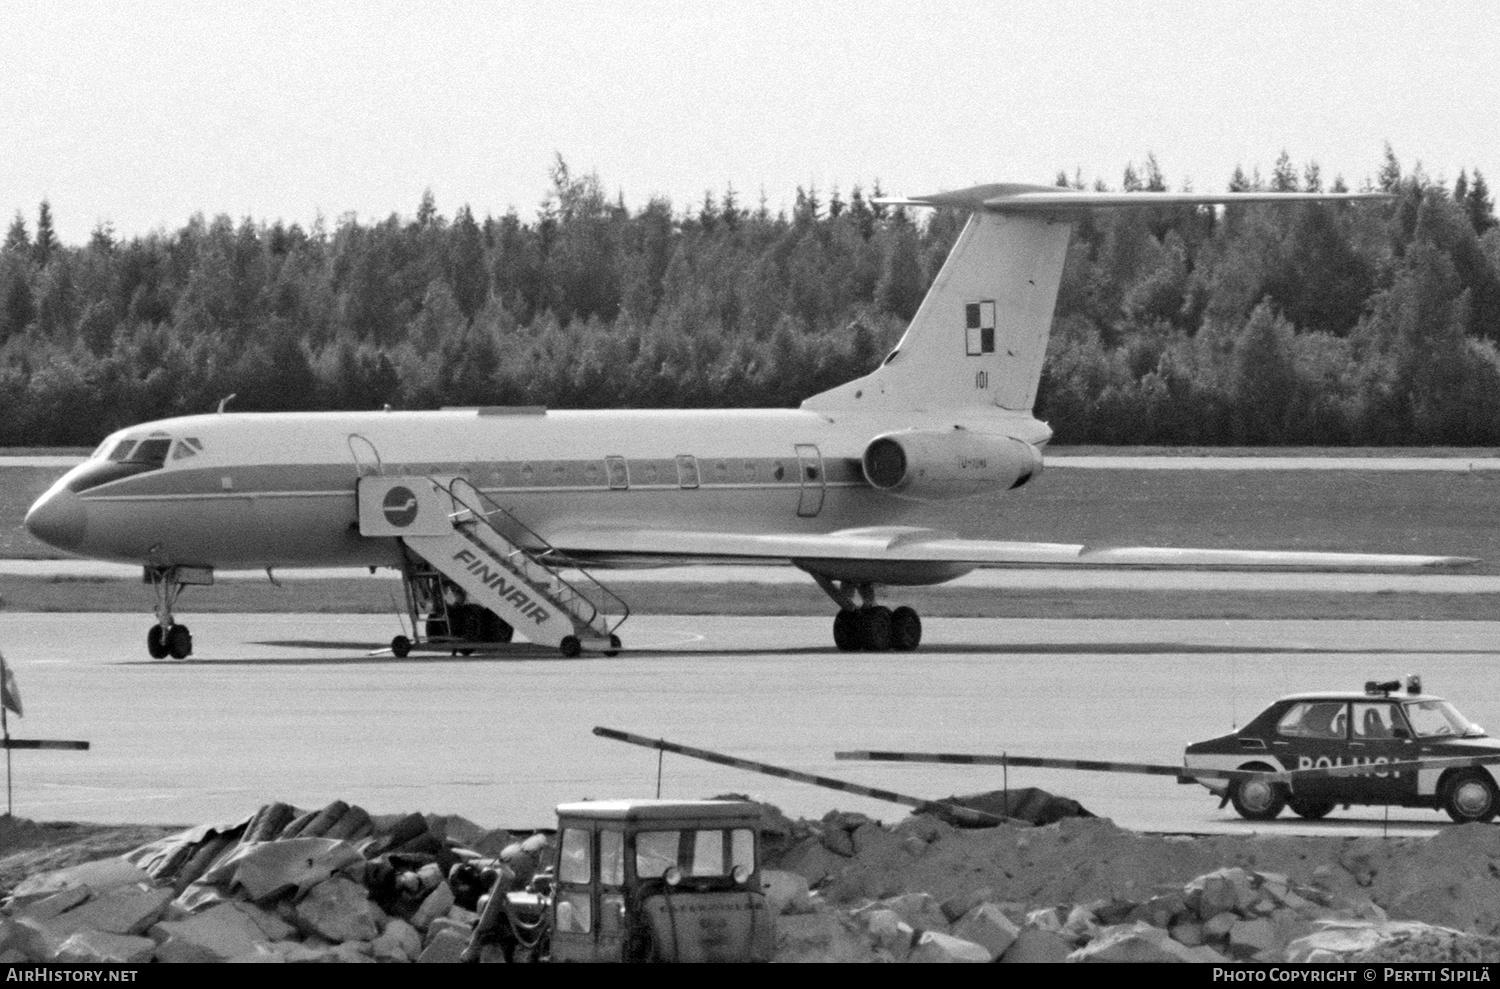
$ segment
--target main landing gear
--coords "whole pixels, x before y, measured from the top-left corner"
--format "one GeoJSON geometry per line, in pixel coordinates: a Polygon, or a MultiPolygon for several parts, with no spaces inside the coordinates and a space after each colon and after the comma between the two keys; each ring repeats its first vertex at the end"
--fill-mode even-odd
{"type": "Polygon", "coordinates": [[[818,585],[841,607],[833,622],[834,643],[840,651],[914,651],[920,646],[922,631],[920,616],[912,607],[902,606],[892,609],[875,603],[874,585],[869,583],[839,585],[827,578],[815,575],[818,585]],[[856,603],[849,593],[851,586],[859,595],[860,603],[856,603]]]}
{"type": "Polygon", "coordinates": [[[212,574],[204,568],[163,567],[147,569],[146,574],[153,587],[156,599],[155,608],[157,623],[148,630],[147,641],[148,654],[154,659],[172,658],[180,660],[189,657],[193,651],[192,635],[188,627],[174,621],[173,606],[186,585],[197,583],[212,583],[212,574]]]}

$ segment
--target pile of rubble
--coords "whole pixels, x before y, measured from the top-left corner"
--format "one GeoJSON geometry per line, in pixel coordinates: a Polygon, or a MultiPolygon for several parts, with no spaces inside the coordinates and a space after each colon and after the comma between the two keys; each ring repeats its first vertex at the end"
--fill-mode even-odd
{"type": "Polygon", "coordinates": [[[338,800],[319,810],[302,813],[283,803],[265,805],[251,818],[230,826],[204,826],[154,842],[128,854],[30,877],[11,890],[0,917],[0,962],[284,961],[288,962],[457,961],[470,942],[478,899],[503,868],[523,883],[550,854],[550,836],[485,830],[460,818],[411,815],[378,818],[338,800]]]}
{"type": "Polygon", "coordinates": [[[833,813],[818,822],[787,822],[770,814],[775,906],[786,911],[778,926],[778,957],[786,960],[1167,961],[1500,960],[1500,914],[1500,828],[1487,825],[1449,826],[1430,839],[1230,835],[1194,838],[1135,834],[1102,819],[1074,817],[1041,828],[1016,821],[985,829],[959,829],[933,815],[919,813],[890,828],[859,814],[833,813]]]}
{"type": "MultiPolygon", "coordinates": [[[[792,820],[764,806],[764,874],[769,906],[777,915],[777,961],[1498,961],[1500,950],[1500,828],[1478,824],[1446,827],[1430,838],[1227,835],[1194,838],[1137,834],[1038,797],[1028,801],[1044,824],[1015,821],[984,829],[958,827],[937,813],[917,813],[890,827],[859,814],[833,812],[820,821],[792,820]]],[[[418,815],[379,817],[337,801],[311,813],[274,803],[234,825],[200,827],[144,845],[126,854],[31,876],[16,884],[0,909],[0,963],[35,961],[457,961],[471,942],[479,896],[504,872],[518,887],[554,854],[550,833],[487,830],[461,818],[418,815]]]]}
{"type": "Polygon", "coordinates": [[[1500,960],[1500,940],[1413,921],[1391,921],[1370,900],[1347,901],[1311,887],[1298,886],[1281,875],[1228,867],[1141,902],[1119,899],[1032,909],[1023,904],[1004,901],[990,888],[940,901],[926,893],[908,893],[843,910],[823,904],[795,874],[774,872],[769,879],[773,910],[778,910],[777,962],[836,961],[1059,963],[1063,962],[1307,962],[1500,960]]]}

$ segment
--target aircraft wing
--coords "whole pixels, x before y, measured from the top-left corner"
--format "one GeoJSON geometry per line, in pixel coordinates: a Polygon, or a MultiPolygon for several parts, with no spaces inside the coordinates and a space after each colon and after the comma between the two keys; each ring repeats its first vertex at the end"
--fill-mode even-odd
{"type": "Polygon", "coordinates": [[[1382,570],[1453,566],[1476,562],[1473,558],[1429,555],[1155,547],[1099,547],[1077,544],[963,539],[939,530],[907,527],[883,527],[842,530],[824,534],[768,533],[736,533],[636,528],[578,527],[547,534],[550,542],[563,555],[581,561],[650,563],[777,563],[822,560],[926,564],[967,564],[976,567],[1041,566],[1304,569],[1309,570],[1382,570]]]}

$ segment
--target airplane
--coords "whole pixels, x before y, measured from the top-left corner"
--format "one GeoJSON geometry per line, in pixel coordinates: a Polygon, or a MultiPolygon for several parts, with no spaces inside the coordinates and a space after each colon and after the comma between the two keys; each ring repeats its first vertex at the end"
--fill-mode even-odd
{"type": "Polygon", "coordinates": [[[966,539],[921,525],[925,505],[1019,488],[1038,475],[1052,430],[1032,412],[1073,222],[1090,209],[1380,200],[1374,193],[1105,193],[1023,184],[994,184],[887,202],[893,206],[966,208],[971,216],[901,340],[874,371],[785,409],[566,411],[527,407],[300,413],[217,413],[152,421],[115,432],[36,501],[24,521],[34,537],[69,554],[141,565],[157,599],[146,647],[153,658],[186,658],[193,650],[191,634],[172,611],[184,586],[213,583],[214,570],[345,566],[400,569],[413,633],[393,638],[391,652],[509,641],[516,630],[571,657],[587,650],[614,655],[628,607],[593,576],[600,569],[691,564],[790,563],[806,572],[837,606],[832,638],[839,650],[914,650],[923,638],[920,615],[910,607],[879,604],[881,588],[941,584],[981,567],[1042,565],[1371,569],[1439,566],[1471,561],[1443,556],[1074,545],[966,539]]]}

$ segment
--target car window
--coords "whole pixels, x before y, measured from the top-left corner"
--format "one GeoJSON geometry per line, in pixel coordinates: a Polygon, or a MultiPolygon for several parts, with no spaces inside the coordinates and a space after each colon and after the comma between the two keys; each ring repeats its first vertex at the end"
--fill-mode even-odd
{"type": "Polygon", "coordinates": [[[1404,704],[1403,707],[1417,737],[1424,738],[1432,737],[1478,735],[1480,730],[1470,722],[1447,701],[1429,700],[1404,704]]]}
{"type": "Polygon", "coordinates": [[[1281,719],[1277,727],[1278,734],[1289,737],[1339,739],[1345,737],[1346,723],[1344,702],[1300,702],[1293,705],[1281,719]]]}
{"type": "Polygon", "coordinates": [[[1393,727],[1398,723],[1393,720],[1394,712],[1391,703],[1355,703],[1352,708],[1352,734],[1356,740],[1382,740],[1394,737],[1393,727]]]}

